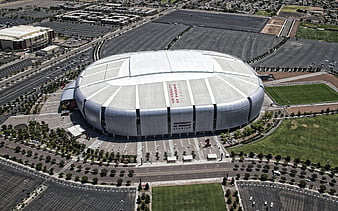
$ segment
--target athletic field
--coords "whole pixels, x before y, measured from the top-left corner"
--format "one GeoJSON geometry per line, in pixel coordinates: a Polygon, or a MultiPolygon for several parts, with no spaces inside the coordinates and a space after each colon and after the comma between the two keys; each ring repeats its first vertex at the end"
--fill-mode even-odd
{"type": "Polygon", "coordinates": [[[238,147],[233,148],[230,150],[238,153],[242,150],[245,154],[251,152],[258,153],[262,153],[265,155],[269,153],[273,154],[274,156],[279,155],[283,157],[289,156],[292,158],[299,158],[302,160],[309,160],[314,163],[329,164],[332,166],[338,166],[338,158],[337,154],[338,150],[338,114],[334,115],[328,115],[306,118],[284,120],[278,128],[269,136],[260,141],[238,147]]]}
{"type": "Polygon", "coordinates": [[[297,37],[300,38],[316,40],[321,40],[331,42],[338,42],[338,26],[328,25],[319,24],[305,23],[300,23],[297,33],[297,37]]]}
{"type": "Polygon", "coordinates": [[[305,85],[281,86],[265,87],[265,89],[269,95],[273,98],[274,101],[280,105],[286,105],[305,104],[316,103],[329,102],[338,101],[338,93],[334,90],[328,86],[324,84],[309,84],[305,85]]]}
{"type": "Polygon", "coordinates": [[[152,190],[152,210],[155,211],[210,211],[222,211],[226,210],[221,184],[198,184],[196,185],[181,185],[177,186],[155,187],[152,190]]]}

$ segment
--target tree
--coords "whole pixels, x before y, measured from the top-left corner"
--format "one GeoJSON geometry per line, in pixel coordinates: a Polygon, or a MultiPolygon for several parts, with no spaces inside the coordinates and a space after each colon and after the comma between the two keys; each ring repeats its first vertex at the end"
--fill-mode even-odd
{"type": "Polygon", "coordinates": [[[248,180],[250,176],[250,174],[246,173],[245,172],[244,179],[247,180],[248,180]]]}
{"type": "Polygon", "coordinates": [[[19,153],[21,151],[21,147],[19,146],[18,145],[15,149],[15,153],[19,153]]]}
{"type": "Polygon", "coordinates": [[[138,186],[138,191],[141,191],[142,190],[142,186],[141,181],[138,186]]]}
{"type": "Polygon", "coordinates": [[[150,195],[146,194],[145,199],[145,203],[148,204],[150,203],[150,195]]]}
{"type": "Polygon", "coordinates": [[[72,176],[72,175],[73,174],[69,173],[67,174],[66,175],[66,180],[70,180],[72,176]]]}
{"type": "Polygon", "coordinates": [[[324,193],[326,190],[326,186],[324,185],[320,185],[320,189],[319,192],[324,193]]]}
{"type": "Polygon", "coordinates": [[[144,190],[149,190],[149,183],[146,183],[145,186],[144,190]]]}
{"type": "Polygon", "coordinates": [[[104,167],[103,169],[101,169],[100,177],[101,175],[101,177],[105,177],[107,175],[107,171],[104,167]]]}
{"type": "Polygon", "coordinates": [[[232,202],[232,199],[233,198],[229,197],[226,203],[229,204],[233,203],[232,202]]]}
{"type": "Polygon", "coordinates": [[[268,179],[268,175],[266,174],[262,174],[260,178],[261,181],[266,181],[268,179]]]}
{"type": "Polygon", "coordinates": [[[87,176],[83,176],[81,180],[81,183],[87,183],[88,181],[88,177],[87,176]]]}
{"type": "Polygon", "coordinates": [[[131,185],[131,181],[129,179],[126,183],[126,186],[130,186],[131,185]]]}
{"type": "Polygon", "coordinates": [[[121,186],[123,181],[120,177],[117,181],[117,186],[121,186]]]}
{"type": "Polygon", "coordinates": [[[98,174],[98,169],[97,168],[93,170],[92,173],[93,174],[95,175],[98,174]]]}
{"type": "Polygon", "coordinates": [[[98,178],[94,177],[96,178],[93,178],[93,180],[92,184],[96,185],[97,183],[98,185],[98,178]]]}
{"type": "Polygon", "coordinates": [[[301,180],[299,182],[299,187],[304,188],[305,188],[307,183],[305,182],[307,181],[301,180]]]}
{"type": "Polygon", "coordinates": [[[225,193],[225,197],[229,198],[227,197],[229,197],[231,192],[230,189],[227,189],[225,193]]]}
{"type": "Polygon", "coordinates": [[[36,164],[35,168],[37,171],[41,171],[42,169],[42,163],[37,163],[39,164],[36,164]]]}
{"type": "Polygon", "coordinates": [[[234,185],[235,181],[234,177],[233,177],[230,183],[232,185],[234,185]]]}
{"type": "Polygon", "coordinates": [[[262,153],[261,153],[260,152],[257,156],[261,161],[264,156],[262,153]]]}
{"type": "Polygon", "coordinates": [[[222,185],[225,186],[226,186],[227,182],[227,178],[225,177],[223,177],[222,185]]]}

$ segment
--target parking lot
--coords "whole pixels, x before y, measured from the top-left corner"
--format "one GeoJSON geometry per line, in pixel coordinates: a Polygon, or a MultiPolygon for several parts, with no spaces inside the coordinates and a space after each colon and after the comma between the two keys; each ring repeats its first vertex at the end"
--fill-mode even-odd
{"type": "Polygon", "coordinates": [[[269,50],[280,42],[282,38],[278,38],[274,35],[270,35],[257,33],[237,31],[228,30],[211,28],[199,27],[194,27],[186,33],[175,43],[171,49],[191,49],[208,50],[221,52],[236,56],[244,60],[248,60],[258,56],[269,50]]]}
{"type": "Polygon", "coordinates": [[[329,211],[338,209],[338,203],[337,199],[329,196],[324,196],[317,192],[303,189],[293,186],[266,182],[246,181],[238,181],[237,184],[242,202],[244,210],[293,210],[297,211],[304,210],[304,211],[311,210],[329,211]]]}
{"type": "Polygon", "coordinates": [[[116,54],[122,53],[139,51],[156,50],[164,50],[169,43],[177,36],[182,32],[188,28],[188,26],[182,25],[156,23],[150,22],[125,33],[117,37],[107,41],[103,46],[101,50],[101,57],[104,57],[116,54]]]}
{"type": "Polygon", "coordinates": [[[91,38],[98,37],[107,33],[114,30],[114,26],[102,26],[96,25],[84,24],[65,22],[61,22],[53,21],[55,22],[51,22],[39,23],[39,26],[48,27],[52,28],[55,32],[56,33],[62,34],[66,36],[78,36],[91,38]]]}
{"type": "Polygon", "coordinates": [[[322,67],[328,69],[331,62],[338,61],[338,43],[332,43],[320,41],[300,39],[291,38],[275,52],[269,56],[253,64],[253,66],[278,67],[322,67]]]}
{"type": "Polygon", "coordinates": [[[36,198],[27,206],[23,209],[31,211],[36,210],[92,210],[133,210],[136,195],[135,190],[128,189],[122,190],[106,187],[107,188],[93,187],[85,186],[76,184],[72,185],[70,183],[66,185],[61,184],[61,185],[49,182],[47,184],[48,188],[36,198]]]}
{"type": "Polygon", "coordinates": [[[1,68],[0,71],[0,78],[2,78],[9,75],[17,72],[24,68],[28,67],[28,66],[32,65],[32,59],[26,59],[19,62],[13,64],[4,68],[1,68]]]}
{"type": "Polygon", "coordinates": [[[256,32],[260,32],[267,22],[269,18],[257,17],[251,17],[244,15],[233,15],[221,13],[211,13],[201,12],[182,10],[178,10],[171,13],[156,20],[156,22],[165,23],[176,23],[190,25],[205,27],[226,29],[240,31],[256,32]]]}
{"type": "Polygon", "coordinates": [[[15,170],[4,165],[0,163],[0,199],[1,201],[0,206],[0,210],[9,210],[23,199],[29,193],[37,187],[42,181],[41,179],[33,176],[24,174],[19,171],[15,170]]]}

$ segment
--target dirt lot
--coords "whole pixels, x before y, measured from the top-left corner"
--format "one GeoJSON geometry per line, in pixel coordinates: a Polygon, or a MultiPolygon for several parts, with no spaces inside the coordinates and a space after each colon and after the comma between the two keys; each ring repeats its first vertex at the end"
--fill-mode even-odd
{"type": "Polygon", "coordinates": [[[286,111],[290,114],[292,113],[297,114],[298,112],[302,113],[306,112],[308,113],[312,113],[321,112],[323,109],[324,111],[328,108],[330,108],[330,110],[334,110],[338,109],[338,104],[328,104],[330,105],[326,105],[310,106],[312,105],[308,106],[292,107],[287,108],[286,111]]]}
{"type": "Polygon", "coordinates": [[[278,35],[280,32],[285,21],[284,19],[277,18],[273,18],[271,19],[270,19],[268,23],[265,26],[261,32],[262,33],[267,34],[271,34],[278,35]]]}
{"type": "Polygon", "coordinates": [[[303,75],[309,74],[310,73],[300,72],[256,72],[259,74],[273,74],[275,80],[276,80],[292,77],[303,75]]]}
{"type": "Polygon", "coordinates": [[[330,83],[336,87],[338,88],[338,78],[330,74],[324,74],[322,75],[311,77],[301,79],[292,81],[288,81],[287,83],[292,82],[300,82],[317,81],[325,81],[330,83]]]}

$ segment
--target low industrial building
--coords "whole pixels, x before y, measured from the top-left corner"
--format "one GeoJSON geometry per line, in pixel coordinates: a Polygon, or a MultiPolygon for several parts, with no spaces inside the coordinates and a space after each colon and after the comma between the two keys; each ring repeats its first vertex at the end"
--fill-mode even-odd
{"type": "Polygon", "coordinates": [[[0,29],[0,48],[3,50],[24,50],[28,49],[32,51],[38,50],[47,46],[52,43],[53,39],[55,38],[53,29],[45,27],[34,26],[24,25],[20,25],[18,26],[14,26],[10,28],[0,29]]]}

